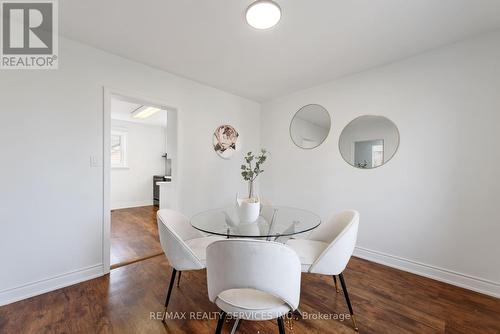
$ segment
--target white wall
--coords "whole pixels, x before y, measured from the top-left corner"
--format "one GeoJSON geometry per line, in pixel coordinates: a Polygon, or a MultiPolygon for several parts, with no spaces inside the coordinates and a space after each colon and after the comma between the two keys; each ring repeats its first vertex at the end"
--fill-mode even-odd
{"type": "Polygon", "coordinates": [[[165,158],[161,158],[166,151],[166,123],[164,127],[130,122],[118,120],[111,120],[112,129],[126,130],[127,136],[127,168],[111,168],[111,208],[115,209],[149,205],[153,205],[153,175],[165,175],[165,158]]]}
{"type": "Polygon", "coordinates": [[[206,209],[224,205],[234,199],[234,189],[241,185],[239,170],[243,152],[259,148],[259,104],[98,50],[63,38],[60,42],[60,69],[52,71],[3,71],[0,75],[0,155],[2,163],[0,177],[0,258],[2,265],[0,272],[0,305],[5,303],[102,274],[103,178],[103,86],[161,100],[178,109],[178,182],[180,194],[180,209],[188,215],[206,209]],[[221,160],[212,149],[212,132],[220,124],[232,124],[240,133],[242,151],[231,160],[221,160]],[[97,167],[91,167],[90,156],[101,157],[97,167]]]}
{"type": "Polygon", "coordinates": [[[500,182],[498,175],[500,160],[500,32],[427,53],[396,63],[296,93],[265,104],[261,112],[261,142],[270,152],[270,159],[262,180],[262,191],[276,203],[303,207],[320,213],[324,219],[334,212],[353,207],[361,212],[357,254],[361,256],[495,295],[500,296],[500,221],[498,209],[500,182]],[[401,136],[400,147],[394,158],[380,169],[361,170],[348,165],[341,157],[338,147],[339,134],[352,119],[365,114],[388,116],[398,126],[401,136]],[[290,121],[298,108],[311,103],[323,105],[332,115],[332,130],[326,141],[315,150],[301,150],[291,142],[288,130],[290,121]]]}
{"type": "Polygon", "coordinates": [[[261,140],[271,153],[262,178],[261,193],[278,204],[296,205],[318,212],[325,218],[332,212],[351,207],[359,210],[362,216],[358,251],[367,256],[458,283],[500,295],[499,244],[500,227],[497,209],[500,181],[498,177],[500,118],[500,34],[494,34],[294,94],[264,105],[261,120],[257,103],[64,39],[60,40],[60,69],[53,71],[2,71],[0,78],[0,155],[1,159],[0,190],[0,305],[102,274],[103,166],[91,167],[90,156],[103,157],[103,86],[164,100],[178,109],[178,161],[181,210],[189,215],[201,210],[226,205],[234,200],[235,189],[243,187],[239,174],[242,152],[259,148],[261,140]],[[386,166],[372,170],[360,170],[345,164],[338,151],[338,137],[345,124],[362,114],[384,114],[396,123],[401,133],[401,145],[397,154],[386,166]],[[289,139],[289,122],[300,106],[315,102],[326,107],[332,115],[332,132],[321,146],[313,150],[300,150],[289,139]],[[213,151],[211,145],[213,129],[225,123],[234,125],[240,134],[242,149],[231,161],[222,160],[213,151]]]}

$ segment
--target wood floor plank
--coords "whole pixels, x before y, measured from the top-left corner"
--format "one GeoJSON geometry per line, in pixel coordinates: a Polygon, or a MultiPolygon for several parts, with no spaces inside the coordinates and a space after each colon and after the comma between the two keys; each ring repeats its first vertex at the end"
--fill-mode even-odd
{"type": "Polygon", "coordinates": [[[112,268],[118,267],[162,253],[161,246],[159,240],[156,217],[157,207],[153,206],[146,206],[114,210],[111,212],[111,264],[112,268]]]}
{"type": "MultiPolygon", "coordinates": [[[[166,290],[170,278],[171,268],[163,254],[115,269],[108,275],[5,306],[0,308],[0,333],[16,334],[63,333],[201,333],[213,333],[216,325],[216,318],[196,320],[189,319],[190,312],[206,312],[214,316],[218,308],[208,300],[205,271],[183,272],[180,286],[174,288],[168,311],[186,314],[187,319],[168,319],[164,325],[157,317],[162,314],[166,290]]],[[[500,299],[491,297],[353,257],[345,271],[346,282],[357,319],[360,333],[402,334],[407,333],[500,334],[500,299]]],[[[339,316],[348,316],[348,309],[342,292],[336,294],[332,277],[319,275],[302,274],[300,309],[310,317],[293,323],[293,330],[286,333],[354,333],[350,319],[338,320],[339,316]],[[319,314],[336,317],[330,320],[310,318],[319,314]]],[[[256,322],[244,321],[238,329],[239,334],[278,333],[276,321],[256,322]]],[[[149,220],[149,227],[156,226],[155,213],[150,207],[122,213],[132,222],[143,222],[149,220]]],[[[224,325],[223,333],[229,333],[233,323],[232,319],[224,325]]],[[[155,241],[154,230],[152,236],[142,239],[146,243],[155,241]]],[[[128,233],[115,231],[115,235],[122,237],[128,233]]],[[[143,250],[154,246],[144,246],[135,255],[143,250]]]]}
{"type": "MultiPolygon", "coordinates": [[[[113,270],[110,275],[95,279],[6,306],[0,308],[0,333],[213,333],[216,323],[215,319],[205,320],[170,319],[165,326],[160,320],[151,319],[150,314],[161,313],[171,270],[165,257],[159,256],[113,270]]],[[[353,257],[345,274],[361,333],[500,333],[500,300],[448,285],[406,273],[398,277],[402,285],[387,286],[385,278],[393,269],[358,259],[353,257]],[[417,285],[420,293],[410,293],[406,303],[401,296],[407,295],[406,290],[415,290],[415,281],[422,281],[428,284],[417,285]],[[437,291],[435,299],[426,297],[437,291]],[[440,289],[446,292],[439,296],[440,289]],[[369,281],[369,285],[359,283],[369,281]]],[[[303,274],[300,310],[312,314],[316,312],[346,314],[347,309],[342,292],[336,294],[331,277],[303,274]]],[[[207,300],[206,271],[183,273],[180,287],[174,289],[169,309],[178,312],[216,312],[217,308],[207,300]]],[[[354,333],[350,321],[306,319],[294,322],[293,333],[354,333]]],[[[261,322],[243,322],[238,333],[273,333],[278,331],[274,321],[261,322]]],[[[231,322],[224,325],[225,334],[230,331],[231,322]]]]}

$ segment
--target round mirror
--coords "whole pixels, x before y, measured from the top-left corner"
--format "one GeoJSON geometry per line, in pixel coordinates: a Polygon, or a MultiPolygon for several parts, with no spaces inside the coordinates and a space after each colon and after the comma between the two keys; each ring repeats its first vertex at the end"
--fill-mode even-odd
{"type": "Polygon", "coordinates": [[[345,127],[340,136],[339,143],[340,152],[344,160],[352,166],[363,169],[372,169],[383,165],[389,161],[395,154],[399,145],[399,132],[395,124],[388,119],[382,116],[371,116],[367,115],[356,118],[345,127]]]}
{"type": "Polygon", "coordinates": [[[331,125],[331,120],[328,111],[322,106],[315,104],[311,104],[303,107],[296,112],[290,124],[290,135],[293,142],[299,147],[305,149],[312,149],[320,145],[327,137],[329,133],[331,125]]]}

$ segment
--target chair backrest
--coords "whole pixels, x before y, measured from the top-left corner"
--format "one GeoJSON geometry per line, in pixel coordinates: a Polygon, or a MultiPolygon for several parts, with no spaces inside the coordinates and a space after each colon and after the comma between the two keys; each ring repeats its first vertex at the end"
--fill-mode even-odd
{"type": "Polygon", "coordinates": [[[214,242],[207,247],[207,281],[209,298],[213,303],[221,293],[227,290],[248,288],[266,292],[281,299],[294,310],[298,307],[300,296],[301,266],[299,258],[293,250],[282,244],[268,241],[245,239],[227,239],[214,242]]]}
{"type": "Polygon", "coordinates": [[[329,243],[328,246],[310,267],[309,272],[328,275],[338,275],[345,269],[353,253],[355,246],[357,237],[359,222],[359,212],[352,210],[348,210],[336,215],[325,224],[320,225],[321,229],[312,235],[311,239],[329,243]]]}
{"type": "Polygon", "coordinates": [[[206,268],[202,262],[184,241],[202,236],[201,233],[192,228],[187,217],[180,213],[172,210],[163,209],[157,212],[157,219],[160,241],[162,248],[172,267],[178,270],[194,270],[206,268]]]}

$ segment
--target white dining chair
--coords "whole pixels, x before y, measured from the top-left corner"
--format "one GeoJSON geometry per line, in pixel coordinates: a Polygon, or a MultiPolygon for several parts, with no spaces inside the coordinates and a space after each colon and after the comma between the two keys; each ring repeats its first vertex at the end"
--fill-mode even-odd
{"type": "Polygon", "coordinates": [[[198,270],[206,268],[206,249],[208,245],[217,240],[221,239],[220,237],[210,236],[204,236],[203,233],[193,228],[190,223],[188,218],[182,214],[173,210],[163,209],[157,212],[157,221],[161,246],[172,268],[172,272],[165,303],[165,313],[167,309],[177,273],[179,274],[177,284],[179,286],[182,271],[193,270],[198,270]]]}
{"type": "Polygon", "coordinates": [[[348,210],[332,217],[327,223],[321,224],[318,228],[314,230],[309,239],[290,239],[286,244],[297,253],[300,259],[303,272],[333,276],[334,281],[337,292],[339,292],[337,285],[336,275],[339,277],[353,324],[354,329],[357,331],[358,329],[355,317],[348,293],[343,272],[347,265],[353,253],[356,242],[359,222],[359,212],[352,210],[348,210]]]}
{"type": "Polygon", "coordinates": [[[241,320],[261,321],[277,319],[280,334],[285,334],[283,316],[298,308],[300,296],[301,266],[300,261],[296,253],[284,244],[269,241],[245,239],[227,239],[211,243],[207,249],[207,280],[209,299],[217,305],[221,311],[215,334],[220,334],[226,315],[241,320]]]}

